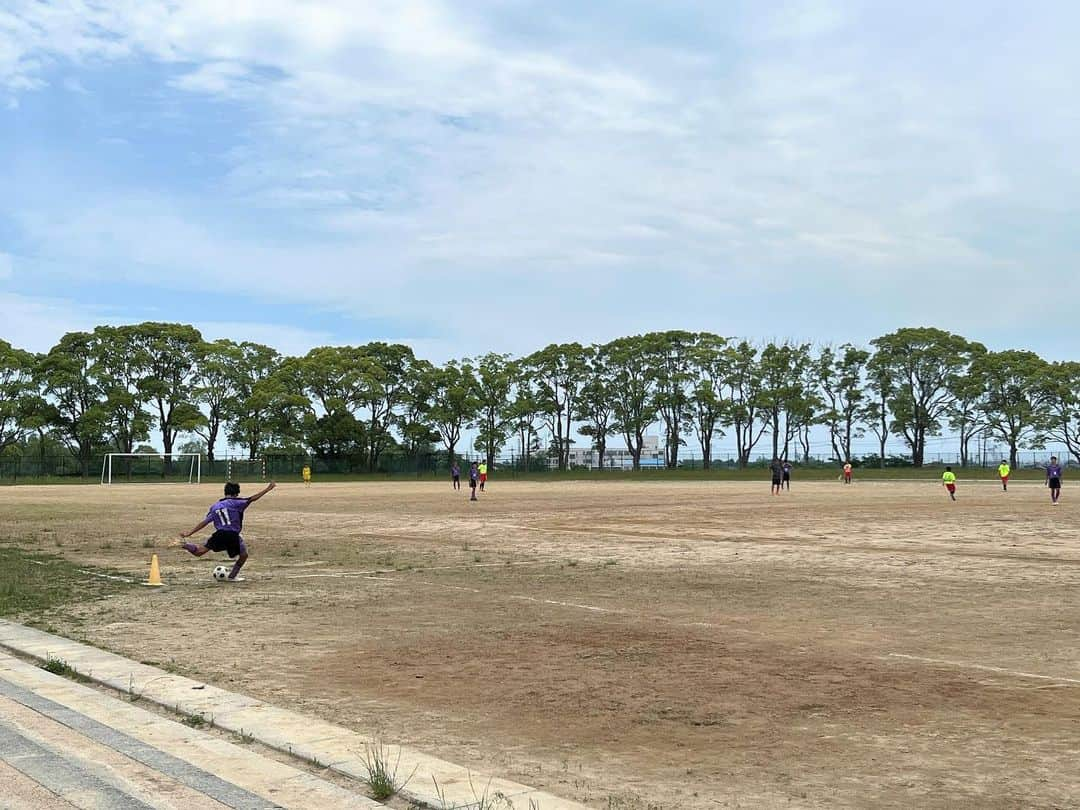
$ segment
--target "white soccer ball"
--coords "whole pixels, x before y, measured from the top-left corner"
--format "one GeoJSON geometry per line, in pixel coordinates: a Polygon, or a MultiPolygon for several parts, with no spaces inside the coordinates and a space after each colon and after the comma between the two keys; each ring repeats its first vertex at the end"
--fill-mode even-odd
{"type": "Polygon", "coordinates": [[[213,578],[218,581],[225,581],[228,577],[230,569],[224,565],[218,565],[213,570],[213,578]]]}

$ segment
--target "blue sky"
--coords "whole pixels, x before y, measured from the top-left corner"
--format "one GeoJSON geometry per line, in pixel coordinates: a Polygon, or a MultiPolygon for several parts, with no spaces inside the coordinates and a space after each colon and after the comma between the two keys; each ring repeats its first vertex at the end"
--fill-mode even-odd
{"type": "Polygon", "coordinates": [[[593,341],[658,328],[703,329],[755,339],[862,341],[904,325],[937,325],[1001,348],[1024,345],[1052,359],[1080,358],[1080,331],[1069,327],[1079,293],[1080,103],[1077,99],[1079,5],[1070,3],[926,2],[527,2],[520,0],[281,1],[6,0],[0,14],[0,336],[21,347],[46,350],[63,332],[109,322],[173,319],[197,324],[208,337],[260,340],[291,354],[322,344],[398,339],[435,361],[493,350],[523,353],[553,341],[593,341]]]}

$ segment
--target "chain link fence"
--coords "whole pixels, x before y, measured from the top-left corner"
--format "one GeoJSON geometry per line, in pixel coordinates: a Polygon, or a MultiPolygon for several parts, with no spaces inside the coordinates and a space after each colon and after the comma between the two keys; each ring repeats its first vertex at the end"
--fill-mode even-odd
{"type": "MultiPolygon", "coordinates": [[[[305,466],[309,466],[315,477],[343,478],[369,476],[405,478],[436,478],[450,475],[450,463],[445,451],[411,455],[394,454],[381,457],[372,472],[365,456],[320,457],[303,454],[269,454],[253,460],[245,456],[220,456],[211,461],[204,456],[201,460],[202,481],[247,481],[299,479],[305,466]]],[[[57,480],[100,482],[104,454],[94,455],[85,467],[72,454],[51,454],[43,456],[0,456],[0,482],[9,483],[57,480]]],[[[169,463],[162,457],[147,456],[139,458],[113,458],[113,483],[136,482],[187,481],[190,473],[190,458],[178,458],[169,463]]],[[[536,476],[556,472],[555,460],[542,452],[526,457],[511,453],[496,456],[493,467],[502,477],[536,476]]],[[[925,467],[996,468],[1001,459],[998,455],[972,458],[963,466],[958,454],[937,453],[926,455],[925,467]]],[[[579,455],[571,461],[571,469],[599,473],[627,471],[632,467],[626,455],[613,454],[600,469],[593,454],[579,455]]],[[[858,468],[912,468],[911,456],[890,455],[883,466],[875,454],[853,460],[858,468]]],[[[1043,467],[1052,451],[1025,451],[1018,457],[1018,469],[1043,467]]],[[[641,470],[661,475],[668,471],[661,454],[642,455],[641,470]]],[[[824,468],[839,466],[840,462],[830,457],[792,458],[796,466],[824,468]]],[[[700,454],[685,452],[680,454],[678,468],[684,470],[702,470],[704,465],[700,454]]],[[[715,470],[736,470],[740,466],[732,454],[712,457],[711,468],[715,470]]],[[[482,455],[472,452],[457,455],[463,477],[467,477],[470,463],[484,461],[482,455]]],[[[772,455],[756,454],[749,463],[750,467],[766,467],[772,455]]],[[[1059,455],[1065,462],[1068,455],[1060,451],[1059,455]]]]}

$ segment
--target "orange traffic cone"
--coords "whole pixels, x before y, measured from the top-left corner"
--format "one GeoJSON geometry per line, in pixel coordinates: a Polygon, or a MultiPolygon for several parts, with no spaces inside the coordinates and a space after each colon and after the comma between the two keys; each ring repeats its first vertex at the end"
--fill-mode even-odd
{"type": "Polygon", "coordinates": [[[144,584],[148,586],[162,586],[163,584],[160,574],[159,567],[158,556],[154,553],[152,556],[148,580],[144,584]]]}

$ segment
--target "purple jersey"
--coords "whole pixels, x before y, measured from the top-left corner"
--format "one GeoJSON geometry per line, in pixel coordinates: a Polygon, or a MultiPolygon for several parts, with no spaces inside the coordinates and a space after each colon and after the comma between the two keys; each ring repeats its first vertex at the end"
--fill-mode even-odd
{"type": "Polygon", "coordinates": [[[1046,468],[1046,474],[1048,479],[1058,478],[1059,480],[1062,476],[1062,468],[1060,464],[1048,464],[1046,468]]]}
{"type": "Polygon", "coordinates": [[[215,530],[222,531],[240,532],[242,530],[243,514],[250,502],[245,498],[225,498],[213,504],[206,517],[213,521],[215,530]]]}

